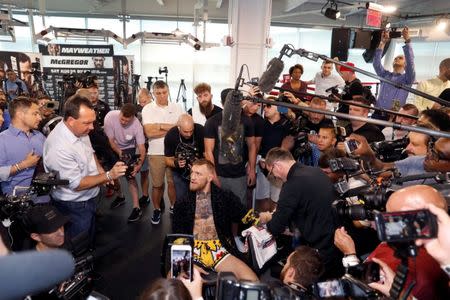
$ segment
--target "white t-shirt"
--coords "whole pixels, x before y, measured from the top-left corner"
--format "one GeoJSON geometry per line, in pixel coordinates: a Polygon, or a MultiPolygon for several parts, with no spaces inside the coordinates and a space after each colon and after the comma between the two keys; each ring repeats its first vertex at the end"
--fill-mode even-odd
{"type": "Polygon", "coordinates": [[[330,92],[326,92],[327,89],[331,87],[338,86],[338,88],[344,88],[345,84],[345,82],[340,75],[333,73],[332,72],[329,76],[323,77],[322,76],[322,72],[318,72],[315,76],[314,80],[315,86],[315,94],[318,95],[322,95],[327,96],[331,94],[331,90],[330,92]]]}
{"type": "MultiPolygon", "coordinates": [[[[163,107],[156,104],[156,101],[155,101],[148,104],[143,108],[142,113],[142,122],[144,126],[147,124],[165,123],[166,124],[176,124],[180,115],[184,113],[181,106],[175,103],[169,102],[167,106],[163,107]]],[[[164,136],[159,138],[149,138],[148,140],[149,142],[148,155],[164,155],[164,136]]]]}

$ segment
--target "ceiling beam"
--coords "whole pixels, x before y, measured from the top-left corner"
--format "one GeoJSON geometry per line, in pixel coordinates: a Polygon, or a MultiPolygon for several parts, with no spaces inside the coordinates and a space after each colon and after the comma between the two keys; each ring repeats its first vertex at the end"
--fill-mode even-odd
{"type": "Polygon", "coordinates": [[[289,12],[297,8],[302,5],[309,0],[285,0],[285,7],[284,12],[289,12]]]}

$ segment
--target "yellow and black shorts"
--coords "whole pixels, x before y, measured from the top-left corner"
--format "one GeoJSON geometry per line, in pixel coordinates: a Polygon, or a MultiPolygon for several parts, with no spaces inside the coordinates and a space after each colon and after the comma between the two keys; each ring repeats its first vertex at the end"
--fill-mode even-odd
{"type": "Polygon", "coordinates": [[[194,240],[194,261],[195,261],[206,267],[214,270],[217,265],[227,256],[229,255],[228,251],[224,248],[219,240],[194,240]]]}

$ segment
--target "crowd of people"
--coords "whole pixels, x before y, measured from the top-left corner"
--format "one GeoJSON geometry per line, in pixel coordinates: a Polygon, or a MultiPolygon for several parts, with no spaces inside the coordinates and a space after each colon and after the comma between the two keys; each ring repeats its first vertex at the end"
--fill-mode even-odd
{"type": "MultiPolygon", "coordinates": [[[[223,109],[213,103],[210,84],[199,83],[193,89],[198,101],[187,113],[179,105],[169,101],[169,88],[166,82],[157,80],[150,91],[144,88],[139,91],[137,104],[127,103],[115,110],[99,97],[97,84],[80,88],[64,102],[60,121],[48,132],[43,129],[59,115],[47,105],[51,99],[44,95],[38,99],[28,97],[26,87],[12,70],[7,70],[0,98],[0,176],[2,193],[7,196],[16,195],[20,187],[30,187],[37,172],[58,172],[60,179],[68,179],[68,184],[54,186],[48,194],[33,198],[34,206],[30,208],[24,219],[26,233],[36,251],[62,247],[84,237],[87,247],[95,248],[96,212],[99,200],[115,194],[109,208],[116,209],[131,200],[133,208],[128,218],[128,223],[139,222],[144,208],[152,204],[151,224],[159,226],[164,209],[164,195],[167,190],[173,233],[194,235],[193,256],[195,265],[192,282],[183,279],[160,279],[142,294],[142,299],[155,299],[173,293],[197,299],[201,296],[201,274],[208,272],[233,272],[238,280],[259,281],[258,272],[249,261],[240,232],[247,226],[258,224],[275,237],[290,236],[295,241],[280,276],[282,284],[304,289],[317,282],[339,277],[356,265],[373,261],[381,266],[382,279],[369,285],[386,296],[392,295],[395,272],[401,262],[392,244],[378,241],[376,231],[369,220],[351,221],[336,213],[335,200],[340,197],[350,204],[360,203],[355,195],[339,194],[335,187],[344,181],[350,189],[365,186],[374,187],[394,178],[450,171],[450,139],[402,129],[375,125],[369,120],[379,119],[441,132],[450,132],[450,109],[418,96],[413,103],[407,103],[408,92],[399,85],[410,86],[416,81],[413,50],[407,27],[402,31],[404,54],[394,58],[393,71],[386,70],[381,63],[382,51],[389,37],[384,33],[373,63],[377,75],[400,84],[396,86],[383,82],[377,96],[360,82],[353,69],[337,65],[324,60],[319,73],[310,81],[302,81],[303,66],[298,63],[289,69],[290,81],[282,84],[280,95],[299,108],[285,111],[276,105],[278,98],[269,95],[263,105],[250,100],[242,100],[236,128],[232,135],[225,135],[226,114],[233,89],[224,89],[220,95],[223,109]],[[386,162],[372,147],[373,143],[405,139],[404,158],[386,162]],[[332,162],[343,158],[360,159],[361,172],[349,175],[348,171],[336,169],[332,162]],[[336,95],[331,88],[342,88],[341,98],[347,103],[336,105],[326,97],[336,95]],[[360,118],[350,120],[331,118],[326,111],[337,111],[360,118]],[[317,109],[324,113],[302,111],[302,106],[317,109]],[[315,96],[305,92],[314,84],[315,96]],[[387,113],[385,109],[399,111],[398,115],[387,113]],[[124,188],[129,190],[130,200],[125,197],[124,188]],[[349,150],[349,140],[356,146],[349,150]]],[[[437,180],[431,177],[406,182],[376,208],[388,212],[428,209],[437,218],[438,232],[434,239],[417,239],[418,256],[405,259],[409,269],[405,285],[415,281],[410,295],[418,299],[444,299],[449,297],[450,251],[450,223],[447,200],[434,186],[437,180]]],[[[449,101],[450,57],[440,63],[438,77],[418,83],[418,90],[449,101]]],[[[257,87],[249,87],[244,93],[254,97],[260,94],[257,87]]]]}

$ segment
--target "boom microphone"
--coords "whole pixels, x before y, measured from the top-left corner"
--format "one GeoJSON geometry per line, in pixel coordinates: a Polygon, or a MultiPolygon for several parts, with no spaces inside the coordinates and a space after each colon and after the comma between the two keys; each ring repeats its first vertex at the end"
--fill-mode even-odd
{"type": "Polygon", "coordinates": [[[259,81],[259,90],[265,93],[269,93],[272,90],[281,74],[284,68],[284,62],[279,58],[274,57],[270,62],[269,62],[266,70],[262,75],[259,81]]]}
{"type": "Polygon", "coordinates": [[[240,151],[239,143],[244,138],[240,136],[238,128],[239,129],[241,114],[241,107],[240,103],[243,97],[239,91],[234,90],[230,90],[227,95],[226,98],[223,111],[221,129],[221,141],[220,146],[219,164],[228,164],[226,163],[236,164],[242,162],[242,157],[240,151]]]}
{"type": "Polygon", "coordinates": [[[58,284],[71,277],[74,272],[74,259],[66,250],[49,250],[44,252],[30,251],[0,257],[0,283],[1,299],[18,299],[44,291],[49,290],[58,284]]]}

